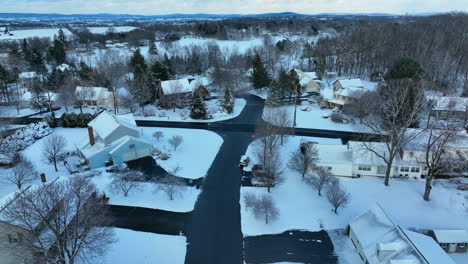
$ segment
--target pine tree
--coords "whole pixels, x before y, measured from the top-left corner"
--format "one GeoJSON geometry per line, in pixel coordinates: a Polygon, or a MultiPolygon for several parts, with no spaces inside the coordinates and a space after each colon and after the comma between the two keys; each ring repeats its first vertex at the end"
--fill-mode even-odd
{"type": "Polygon", "coordinates": [[[34,48],[32,51],[30,61],[30,65],[32,69],[33,70],[39,73],[41,73],[43,74],[47,72],[47,69],[45,65],[44,60],[42,53],[38,50],[34,48]]]}
{"type": "Polygon", "coordinates": [[[61,29],[63,28],[60,28],[58,34],[58,39],[65,47],[66,43],[66,37],[63,30],[61,29]]]}
{"type": "Polygon", "coordinates": [[[276,105],[281,104],[282,100],[282,97],[280,89],[278,83],[278,81],[274,80],[272,80],[268,92],[266,103],[272,105],[276,105]]]}
{"type": "Polygon", "coordinates": [[[163,63],[168,71],[169,75],[169,79],[175,74],[172,63],[171,58],[170,60],[166,53],[165,52],[164,56],[164,60],[163,63]]]}
{"type": "Polygon", "coordinates": [[[160,80],[162,81],[169,80],[169,72],[166,66],[160,62],[159,61],[155,61],[151,67],[151,72],[153,76],[156,80],[160,80]]]}
{"type": "Polygon", "coordinates": [[[158,51],[154,41],[150,44],[148,52],[150,55],[158,55],[158,51]]]}
{"type": "Polygon", "coordinates": [[[297,95],[297,99],[302,93],[302,86],[301,86],[299,78],[295,70],[293,69],[291,69],[289,73],[290,88],[292,93],[295,95],[297,95]]]}
{"type": "Polygon", "coordinates": [[[36,81],[33,85],[31,89],[31,101],[30,99],[31,104],[34,109],[42,110],[43,106],[44,108],[46,103],[46,98],[44,94],[44,90],[39,81],[36,81]]]}
{"type": "Polygon", "coordinates": [[[224,96],[221,101],[221,105],[220,105],[223,110],[224,111],[229,114],[230,114],[233,112],[234,108],[234,98],[233,98],[229,88],[225,88],[225,91],[224,96]]]}
{"type": "Polygon", "coordinates": [[[137,75],[143,75],[146,73],[147,67],[145,60],[145,59],[140,52],[140,51],[138,48],[133,54],[131,58],[129,63],[129,67],[132,72],[135,76],[136,79],[137,75]]]}
{"type": "Polygon", "coordinates": [[[292,92],[290,76],[284,69],[281,69],[278,79],[278,90],[279,98],[282,100],[288,99],[290,101],[292,97],[292,92]]]}
{"type": "Polygon", "coordinates": [[[49,52],[50,56],[56,63],[57,64],[61,64],[66,62],[66,53],[64,43],[57,39],[55,39],[54,42],[53,46],[50,48],[49,52]]]}
{"type": "Polygon", "coordinates": [[[251,79],[253,85],[255,89],[260,89],[266,87],[270,84],[271,80],[271,79],[268,72],[263,64],[263,63],[259,54],[257,53],[252,62],[253,66],[253,69],[251,79]]]}
{"type": "Polygon", "coordinates": [[[88,81],[90,81],[92,77],[92,70],[84,61],[80,61],[79,65],[78,76],[79,76],[81,80],[88,81]]]}
{"type": "Polygon", "coordinates": [[[206,107],[201,97],[197,95],[194,95],[192,99],[192,103],[190,108],[191,112],[190,115],[192,119],[205,119],[207,118],[207,114],[206,107]]]}

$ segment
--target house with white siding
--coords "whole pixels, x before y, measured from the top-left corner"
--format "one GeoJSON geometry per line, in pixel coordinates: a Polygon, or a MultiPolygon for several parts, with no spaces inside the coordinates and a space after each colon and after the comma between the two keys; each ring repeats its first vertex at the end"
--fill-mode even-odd
{"type": "Polygon", "coordinates": [[[104,110],[94,119],[88,125],[88,136],[83,138],[81,142],[76,146],[78,154],[91,169],[107,166],[115,164],[120,164],[127,161],[133,160],[152,155],[153,149],[153,145],[149,142],[139,137],[139,132],[134,119],[133,114],[119,115],[113,115],[104,110]]]}
{"type": "Polygon", "coordinates": [[[333,98],[328,100],[328,104],[331,109],[337,107],[341,109],[344,105],[355,102],[360,98],[367,92],[370,91],[364,85],[361,79],[343,79],[333,82],[333,98]]]}
{"type": "Polygon", "coordinates": [[[77,86],[75,90],[75,94],[80,98],[84,99],[79,102],[85,107],[91,107],[95,106],[99,107],[108,108],[113,102],[113,95],[111,91],[107,88],[103,87],[91,87],[77,86]]]}
{"type": "MultiPolygon", "coordinates": [[[[318,144],[309,142],[308,144],[314,144],[318,152],[318,161],[316,165],[327,168],[333,174],[337,176],[348,177],[355,177],[368,176],[385,177],[387,167],[384,161],[373,152],[368,150],[362,142],[350,141],[346,145],[330,144],[318,144]]],[[[391,177],[420,178],[423,174],[422,165],[416,162],[403,160],[398,153],[394,160],[390,173],[391,177]]],[[[384,155],[388,152],[385,144],[377,142],[369,143],[372,149],[384,155]]]]}
{"type": "Polygon", "coordinates": [[[454,264],[454,262],[437,244],[431,237],[404,229],[399,226],[380,205],[376,205],[355,218],[350,222],[347,229],[349,238],[354,246],[356,252],[364,264],[454,264]]]}

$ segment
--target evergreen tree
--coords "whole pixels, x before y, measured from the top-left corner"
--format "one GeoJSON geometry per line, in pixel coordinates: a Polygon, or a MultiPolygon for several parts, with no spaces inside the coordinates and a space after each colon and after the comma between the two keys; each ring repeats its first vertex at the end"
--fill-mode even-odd
{"type": "Polygon", "coordinates": [[[298,98],[302,93],[302,86],[301,86],[299,78],[295,70],[293,69],[291,69],[289,73],[290,88],[293,94],[297,95],[298,98]]]}
{"type": "Polygon", "coordinates": [[[166,53],[165,52],[164,56],[164,60],[163,63],[167,69],[169,74],[169,79],[175,74],[172,63],[171,58],[170,60],[166,53]]]}
{"type": "Polygon", "coordinates": [[[42,74],[45,74],[47,71],[47,69],[45,65],[44,60],[42,53],[38,50],[34,48],[33,48],[31,53],[30,64],[32,70],[42,74]]]}
{"type": "Polygon", "coordinates": [[[266,102],[267,104],[274,105],[281,104],[282,100],[282,97],[280,89],[278,83],[278,81],[274,80],[272,80],[272,81],[269,88],[266,102]]]}
{"type": "Polygon", "coordinates": [[[169,72],[166,66],[162,63],[158,61],[155,61],[151,67],[151,73],[155,79],[156,80],[160,80],[162,81],[169,80],[169,72]]]}
{"type": "Polygon", "coordinates": [[[270,76],[263,63],[259,54],[257,53],[252,62],[253,66],[253,69],[251,79],[253,85],[255,89],[260,89],[266,87],[270,84],[271,80],[270,76]]]}
{"type": "Polygon", "coordinates": [[[64,44],[60,40],[56,39],[55,38],[53,46],[50,48],[49,53],[52,60],[54,60],[57,65],[61,64],[66,62],[66,53],[64,44]]]}
{"type": "Polygon", "coordinates": [[[86,81],[91,81],[92,77],[92,70],[84,61],[80,61],[79,65],[78,76],[79,76],[81,80],[86,81]]]}
{"type": "MultiPolygon", "coordinates": [[[[405,109],[402,111],[401,120],[407,120],[408,115],[411,115],[417,101],[417,98],[423,93],[422,88],[421,79],[424,71],[421,66],[418,62],[411,58],[404,57],[396,61],[390,69],[385,78],[385,83],[394,82],[398,80],[407,80],[409,84],[408,87],[408,92],[403,105],[405,109]]],[[[386,94],[386,89],[390,89],[391,85],[382,85],[380,88],[380,92],[384,95],[386,94]]],[[[419,120],[415,120],[415,122],[411,125],[416,126],[419,120]]]]}
{"type": "Polygon", "coordinates": [[[231,93],[229,88],[226,87],[225,90],[224,96],[221,101],[221,105],[220,105],[223,110],[224,111],[229,114],[230,114],[233,112],[234,108],[234,99],[231,93]]]}
{"type": "Polygon", "coordinates": [[[65,47],[66,43],[66,37],[63,30],[61,29],[63,28],[60,28],[58,34],[58,39],[65,47]]]}
{"type": "Polygon", "coordinates": [[[148,53],[151,55],[158,55],[158,51],[154,41],[152,41],[149,47],[148,53]]]}
{"type": "Polygon", "coordinates": [[[29,62],[31,59],[31,52],[30,50],[26,39],[23,39],[21,51],[22,57],[25,60],[29,62]]]}
{"type": "Polygon", "coordinates": [[[278,92],[280,100],[283,101],[286,99],[289,101],[291,100],[293,92],[292,91],[290,76],[284,69],[281,69],[278,78],[278,83],[277,81],[278,88],[278,92]]]}
{"type": "Polygon", "coordinates": [[[137,75],[143,75],[146,73],[147,67],[145,60],[141,53],[139,49],[137,49],[133,54],[131,58],[129,63],[129,67],[132,73],[137,77],[137,75]]]}
{"type": "Polygon", "coordinates": [[[190,115],[192,119],[205,119],[207,118],[207,114],[206,107],[201,97],[197,95],[194,95],[192,99],[192,103],[190,108],[191,112],[190,115]]]}
{"type": "Polygon", "coordinates": [[[35,109],[42,110],[46,105],[46,98],[44,94],[44,90],[39,81],[35,81],[31,89],[31,100],[30,98],[31,106],[35,109]]]}

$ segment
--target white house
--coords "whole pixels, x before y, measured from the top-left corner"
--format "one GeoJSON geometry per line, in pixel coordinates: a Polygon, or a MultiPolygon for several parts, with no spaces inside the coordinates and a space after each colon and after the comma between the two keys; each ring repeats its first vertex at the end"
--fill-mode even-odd
{"type": "MultiPolygon", "coordinates": [[[[440,173],[449,175],[453,174],[457,175],[456,171],[462,168],[466,163],[468,159],[468,132],[461,130],[451,138],[451,140],[445,143],[444,152],[442,155],[442,161],[448,165],[449,171],[443,171],[440,173]]],[[[411,162],[414,164],[419,164],[423,169],[423,173],[427,173],[427,167],[426,169],[425,159],[429,138],[431,135],[429,130],[418,132],[414,129],[409,129],[407,134],[419,134],[417,137],[402,146],[402,159],[406,161],[411,162]]],[[[431,143],[435,142],[435,139],[447,131],[442,130],[432,130],[432,136],[431,143]]]]}
{"type": "Polygon", "coordinates": [[[343,80],[338,80],[333,83],[333,98],[329,99],[328,102],[330,108],[334,108],[336,107],[341,108],[345,105],[356,101],[364,95],[364,94],[370,90],[366,88],[363,83],[360,79],[341,79],[343,80]]]}
{"type": "MultiPolygon", "coordinates": [[[[318,161],[316,165],[327,168],[333,174],[337,176],[350,177],[372,176],[385,177],[387,167],[384,161],[374,153],[367,149],[362,142],[350,141],[346,145],[330,144],[314,144],[318,151],[318,161]]],[[[389,175],[393,177],[420,178],[423,174],[422,165],[416,162],[403,160],[398,152],[395,158],[389,175]]],[[[378,152],[382,155],[389,155],[385,143],[373,142],[369,143],[372,149],[378,152]]]]}
{"type": "Polygon", "coordinates": [[[304,72],[300,70],[296,69],[294,69],[294,70],[297,74],[299,78],[301,86],[304,87],[304,92],[308,93],[315,92],[320,92],[320,86],[318,82],[317,81],[318,77],[316,73],[317,72],[304,72]]]}
{"type": "Polygon", "coordinates": [[[432,116],[436,116],[441,119],[447,119],[456,118],[461,119],[466,122],[468,121],[468,98],[457,97],[441,96],[435,96],[427,96],[426,98],[430,105],[431,106],[430,113],[432,116]]]}
{"type": "Polygon", "coordinates": [[[18,75],[18,76],[20,84],[24,87],[30,88],[33,86],[34,82],[42,79],[42,75],[40,75],[35,72],[23,72],[18,75]]]}
{"type": "Polygon", "coordinates": [[[443,251],[431,237],[418,233],[403,229],[392,220],[388,214],[380,205],[376,204],[375,206],[353,219],[348,226],[348,234],[350,239],[361,259],[362,263],[373,264],[454,264],[453,260],[443,251]]]}
{"type": "Polygon", "coordinates": [[[77,151],[91,169],[113,164],[120,164],[127,161],[133,160],[152,155],[153,149],[153,145],[145,140],[139,137],[139,132],[134,119],[133,114],[119,115],[116,116],[104,111],[88,124],[88,136],[84,138],[77,146],[77,151]]]}
{"type": "Polygon", "coordinates": [[[87,107],[94,106],[108,108],[109,106],[113,101],[113,97],[112,93],[108,88],[100,87],[91,87],[77,86],[75,92],[78,96],[79,97],[83,99],[81,102],[83,106],[89,106],[87,107]]]}
{"type": "Polygon", "coordinates": [[[458,230],[433,230],[433,237],[445,252],[452,253],[468,253],[468,232],[462,228],[458,230]]]}

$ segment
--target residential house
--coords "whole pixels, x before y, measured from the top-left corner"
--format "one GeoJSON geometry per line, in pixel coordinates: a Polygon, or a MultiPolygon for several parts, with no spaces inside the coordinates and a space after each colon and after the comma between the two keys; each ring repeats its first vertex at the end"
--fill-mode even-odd
{"type": "MultiPolygon", "coordinates": [[[[46,250],[35,245],[35,240],[32,231],[13,222],[7,221],[5,215],[5,209],[8,207],[9,203],[5,203],[0,206],[0,262],[3,264],[34,263],[36,259],[46,252],[46,250]]],[[[29,186],[13,194],[12,198],[13,200],[20,199],[24,191],[28,190],[31,187],[29,186]]],[[[35,226],[39,226],[41,223],[35,223],[35,226]]]]}
{"type": "Polygon", "coordinates": [[[437,242],[444,251],[450,253],[468,253],[468,232],[462,229],[460,230],[432,230],[431,235],[437,242]]]}
{"type": "Polygon", "coordinates": [[[468,98],[457,97],[439,96],[426,96],[427,99],[430,105],[430,115],[437,117],[441,119],[451,119],[456,118],[461,120],[467,123],[468,119],[468,98]]]}
{"type": "Polygon", "coordinates": [[[119,115],[113,115],[104,110],[94,119],[88,125],[88,135],[76,146],[78,154],[91,169],[97,168],[114,164],[120,164],[131,160],[135,160],[144,157],[151,156],[153,151],[153,145],[145,140],[139,137],[139,132],[134,119],[133,114],[119,115]]]}
{"type": "Polygon", "coordinates": [[[205,99],[209,97],[210,93],[206,88],[203,83],[203,79],[200,78],[191,80],[184,78],[186,79],[181,79],[162,81],[158,82],[158,91],[159,105],[165,109],[174,108],[182,108],[186,107],[190,105],[192,101],[192,96],[195,94],[201,95],[205,99]]]}
{"type": "Polygon", "coordinates": [[[364,85],[360,79],[341,79],[343,80],[338,80],[333,83],[333,98],[329,99],[328,102],[329,108],[334,108],[336,107],[341,109],[344,105],[355,102],[362,97],[365,93],[369,91],[364,85]]]}
{"type": "Polygon", "coordinates": [[[380,205],[376,204],[375,206],[353,219],[348,226],[348,235],[363,263],[372,264],[454,264],[454,262],[437,244],[431,237],[404,229],[399,226],[391,219],[389,215],[380,205]]]}
{"type": "Polygon", "coordinates": [[[300,83],[304,90],[303,91],[307,93],[311,93],[316,92],[316,93],[320,92],[320,85],[318,82],[318,77],[316,73],[317,72],[304,72],[300,70],[296,69],[294,69],[298,76],[300,81],[300,83]]]}
{"type": "Polygon", "coordinates": [[[23,72],[18,75],[20,85],[27,88],[31,88],[36,81],[42,80],[42,75],[40,75],[35,72],[23,72]]]}
{"type": "MultiPolygon", "coordinates": [[[[445,148],[444,146],[441,162],[446,165],[444,169],[438,173],[441,176],[459,176],[459,173],[464,171],[464,168],[468,159],[468,132],[461,130],[451,137],[449,141],[445,143],[445,148]]],[[[416,164],[420,164],[423,169],[423,174],[427,174],[426,159],[427,146],[432,132],[432,136],[431,143],[443,133],[447,132],[443,130],[428,130],[419,132],[415,129],[409,129],[407,134],[418,134],[418,136],[404,145],[401,150],[401,155],[403,160],[416,164]]]]}
{"type": "MultiPolygon", "coordinates": [[[[317,165],[328,169],[333,174],[337,176],[348,177],[357,177],[366,176],[385,177],[387,167],[385,162],[373,152],[367,149],[362,142],[350,141],[346,145],[332,144],[318,144],[310,142],[306,144],[314,144],[318,152],[318,160],[317,165]]],[[[391,177],[420,178],[423,176],[423,172],[422,165],[414,161],[407,161],[402,159],[398,152],[394,159],[392,168],[390,170],[391,177]]],[[[375,142],[368,143],[371,148],[382,155],[388,155],[388,151],[385,143],[375,142]]]]}
{"type": "Polygon", "coordinates": [[[113,103],[113,95],[111,91],[107,88],[101,87],[91,87],[77,86],[75,92],[77,94],[82,94],[78,97],[85,99],[81,101],[83,107],[94,107],[92,106],[107,108],[113,103]]]}

